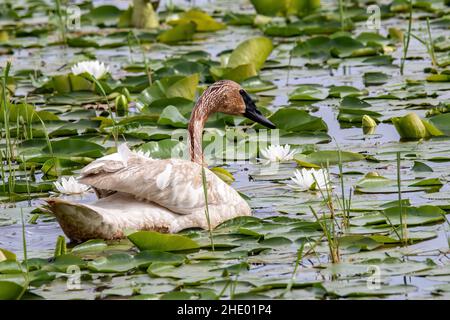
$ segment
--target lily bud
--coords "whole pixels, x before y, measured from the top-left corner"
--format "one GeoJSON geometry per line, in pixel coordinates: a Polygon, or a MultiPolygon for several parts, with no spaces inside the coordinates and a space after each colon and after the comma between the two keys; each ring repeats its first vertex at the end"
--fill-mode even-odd
{"type": "Polygon", "coordinates": [[[372,172],[368,172],[365,176],[365,178],[372,178],[381,177],[378,172],[374,171],[370,171],[372,172]]]}
{"type": "Polygon", "coordinates": [[[392,121],[399,134],[401,138],[406,139],[421,139],[430,137],[430,133],[425,125],[423,121],[417,114],[413,113],[408,113],[406,116],[393,118],[392,121]]]}
{"type": "Polygon", "coordinates": [[[5,30],[1,30],[0,33],[0,42],[7,42],[9,39],[9,35],[7,31],[5,30]]]}
{"type": "Polygon", "coordinates": [[[128,101],[132,101],[132,100],[129,90],[127,88],[123,88],[122,90],[122,94],[125,95],[128,101]]]}
{"type": "Polygon", "coordinates": [[[362,119],[362,123],[363,133],[369,135],[369,134],[373,134],[375,133],[375,129],[377,125],[377,122],[371,117],[367,115],[363,115],[362,119]]]}
{"type": "Polygon", "coordinates": [[[404,36],[403,31],[397,28],[389,28],[389,30],[388,30],[390,38],[397,41],[398,42],[402,43],[403,41],[404,36]]]}
{"type": "Polygon", "coordinates": [[[371,135],[375,134],[376,128],[377,127],[362,127],[363,131],[363,134],[367,135],[371,135]]]}
{"type": "Polygon", "coordinates": [[[365,127],[372,128],[377,126],[377,124],[375,120],[369,116],[367,115],[363,115],[362,120],[362,126],[365,127]]]}
{"type": "Polygon", "coordinates": [[[127,114],[128,112],[128,100],[126,96],[122,94],[118,96],[117,96],[115,100],[115,102],[116,112],[118,116],[123,116],[127,114]]]}

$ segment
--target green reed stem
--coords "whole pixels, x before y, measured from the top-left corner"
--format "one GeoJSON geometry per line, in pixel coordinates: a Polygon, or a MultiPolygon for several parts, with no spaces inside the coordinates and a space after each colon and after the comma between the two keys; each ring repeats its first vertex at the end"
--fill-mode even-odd
{"type": "Polygon", "coordinates": [[[130,31],[127,36],[127,42],[129,50],[130,62],[133,63],[134,63],[133,54],[133,50],[132,46],[131,37],[132,32],[130,31]]]}
{"type": "MultiPolygon", "coordinates": [[[[3,113],[5,133],[6,148],[5,152],[5,156],[7,161],[8,171],[8,195],[10,199],[13,191],[13,187],[12,183],[14,183],[14,173],[12,164],[13,154],[13,148],[11,143],[10,128],[10,120],[9,118],[10,114],[9,103],[9,99],[7,95],[7,84],[10,70],[11,66],[11,62],[7,60],[6,66],[4,69],[2,81],[2,99],[3,113]]],[[[3,177],[4,184],[5,186],[5,180],[3,177]]]]}
{"type": "Polygon", "coordinates": [[[292,56],[292,50],[289,50],[289,55],[288,66],[286,82],[286,86],[290,85],[289,84],[291,68],[292,56]]]}
{"type": "Polygon", "coordinates": [[[61,39],[64,44],[67,44],[66,31],[65,22],[65,18],[63,18],[62,8],[61,4],[61,0],[55,0],[56,6],[56,13],[58,17],[58,22],[60,31],[61,39]]]}
{"type": "Polygon", "coordinates": [[[209,208],[208,203],[208,198],[207,183],[205,170],[203,165],[202,167],[202,185],[204,193],[205,203],[205,213],[208,225],[209,234],[211,246],[213,251],[215,250],[214,246],[213,235],[210,220],[209,208]]]}
{"type": "Polygon", "coordinates": [[[340,261],[339,256],[338,244],[337,240],[333,236],[330,231],[327,223],[325,217],[323,219],[319,218],[318,214],[316,212],[312,207],[313,206],[309,206],[309,207],[315,218],[321,227],[324,234],[328,241],[328,245],[332,262],[333,263],[337,263],[340,261]]]}
{"type": "Polygon", "coordinates": [[[25,282],[23,286],[23,288],[21,292],[17,298],[17,300],[20,300],[28,289],[30,281],[29,274],[28,256],[27,253],[27,245],[25,227],[25,223],[23,213],[23,208],[20,208],[21,217],[22,229],[22,240],[23,244],[24,260],[26,270],[25,277],[25,282]]]}
{"type": "Polygon", "coordinates": [[[223,288],[219,293],[217,296],[217,300],[220,300],[221,298],[224,294],[229,285],[230,285],[231,281],[226,281],[226,282],[223,288]]]}
{"type": "Polygon", "coordinates": [[[428,52],[431,58],[433,66],[436,67],[438,67],[438,63],[436,57],[434,49],[433,39],[432,38],[430,24],[428,16],[426,19],[427,24],[428,42],[427,49],[428,47],[428,52]]]}
{"type": "Polygon", "coordinates": [[[54,252],[54,258],[66,254],[67,250],[67,247],[65,237],[61,235],[60,234],[57,238],[57,239],[54,252]]]}
{"type": "Polygon", "coordinates": [[[282,298],[286,293],[290,292],[294,283],[296,274],[301,261],[303,258],[303,254],[305,243],[305,241],[302,241],[301,245],[297,251],[297,255],[293,272],[292,273],[290,281],[285,290],[280,294],[279,298],[282,298]]]}
{"type": "Polygon", "coordinates": [[[113,125],[113,136],[115,143],[116,149],[118,146],[118,136],[119,134],[116,122],[114,117],[112,108],[109,101],[107,94],[100,82],[93,76],[89,74],[89,76],[90,80],[94,82],[96,86],[100,89],[101,93],[103,96],[108,107],[108,108],[113,125]]]}
{"type": "Polygon", "coordinates": [[[2,178],[2,187],[4,194],[6,191],[6,182],[5,178],[6,176],[6,172],[4,167],[4,163],[3,150],[0,149],[0,167],[2,178]]]}
{"type": "Polygon", "coordinates": [[[340,18],[341,30],[344,31],[345,29],[345,22],[344,5],[343,0],[339,0],[339,12],[340,18]]]}
{"type": "Polygon", "coordinates": [[[33,113],[33,116],[36,116],[40,122],[43,128],[43,131],[46,139],[46,143],[54,163],[55,167],[55,171],[58,176],[59,176],[60,170],[59,171],[60,166],[59,164],[59,160],[54,154],[50,138],[48,132],[48,130],[44,122],[37,112],[33,113]]]}
{"type": "Polygon", "coordinates": [[[342,154],[340,149],[338,145],[338,164],[340,180],[341,190],[342,204],[342,208],[344,215],[343,214],[344,220],[344,226],[347,227],[349,226],[349,220],[350,216],[349,207],[347,207],[347,203],[345,195],[345,189],[344,178],[342,160],[342,154]]]}
{"type": "Polygon", "coordinates": [[[26,186],[28,198],[28,203],[30,207],[31,205],[31,194],[29,180],[28,176],[27,167],[26,161],[24,156],[22,156],[22,162],[24,167],[25,177],[26,186]]]}
{"type": "Polygon", "coordinates": [[[391,227],[394,232],[397,236],[400,242],[404,241],[402,240],[402,236],[398,233],[397,229],[388,216],[382,211],[381,210],[381,214],[386,218],[386,220],[391,227]]]}
{"type": "Polygon", "coordinates": [[[404,65],[406,60],[410,42],[412,25],[412,19],[413,11],[412,0],[409,0],[409,15],[408,28],[406,41],[404,37],[403,42],[403,56],[401,61],[400,72],[402,76],[404,73],[404,65]]]}
{"type": "Polygon", "coordinates": [[[149,86],[151,86],[153,82],[152,77],[152,71],[148,63],[147,56],[146,58],[144,47],[143,47],[139,38],[133,31],[133,35],[141,51],[145,68],[146,73],[148,78],[149,86]]]}
{"type": "MultiPolygon", "coordinates": [[[[329,183],[326,183],[326,190],[327,194],[325,195],[320,188],[318,188],[323,198],[326,203],[330,213],[331,226],[329,227],[324,216],[322,224],[317,214],[314,209],[310,205],[310,208],[317,221],[321,226],[326,237],[327,237],[330,254],[333,263],[337,263],[340,261],[339,252],[339,246],[338,237],[335,226],[336,222],[335,220],[336,218],[334,210],[333,200],[331,194],[331,187],[329,183]]],[[[322,168],[323,173],[323,177],[326,182],[330,181],[329,170],[327,161],[327,169],[325,174],[325,169],[322,168]]],[[[319,186],[318,181],[313,173],[313,178],[317,187],[319,186]]]]}
{"type": "Polygon", "coordinates": [[[400,171],[401,165],[400,152],[397,152],[397,175],[398,195],[398,200],[400,212],[401,239],[403,244],[406,244],[407,240],[406,237],[406,233],[404,217],[403,208],[402,198],[401,183],[401,169],[400,171]]]}

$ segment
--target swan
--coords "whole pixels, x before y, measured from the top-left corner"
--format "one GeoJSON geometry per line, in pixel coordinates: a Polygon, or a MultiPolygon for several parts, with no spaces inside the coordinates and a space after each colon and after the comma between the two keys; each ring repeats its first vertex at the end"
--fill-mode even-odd
{"type": "Polygon", "coordinates": [[[234,189],[205,167],[202,146],[202,138],[204,126],[209,116],[216,112],[243,116],[270,128],[275,128],[275,125],[263,116],[245,90],[238,84],[230,80],[221,80],[209,86],[199,98],[192,111],[188,127],[188,145],[190,160],[176,159],[152,159],[142,154],[131,151],[125,143],[118,147],[118,152],[95,160],[81,170],[80,182],[90,186],[97,192],[98,200],[92,203],[79,203],[57,198],[46,199],[48,209],[56,218],[65,234],[73,241],[79,242],[99,238],[108,240],[124,238],[127,230],[150,230],[167,233],[175,233],[187,228],[199,227],[205,229],[209,228],[205,213],[205,198],[202,179],[202,168],[205,168],[205,173],[208,201],[208,208],[211,228],[215,228],[219,224],[234,217],[251,215],[251,210],[248,204],[234,189]]]}

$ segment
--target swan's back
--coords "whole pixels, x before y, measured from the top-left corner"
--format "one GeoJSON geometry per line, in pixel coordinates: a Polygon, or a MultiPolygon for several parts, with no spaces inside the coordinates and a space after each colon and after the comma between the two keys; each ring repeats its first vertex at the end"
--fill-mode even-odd
{"type": "MultiPolygon", "coordinates": [[[[191,214],[199,210],[205,211],[205,200],[202,179],[202,166],[190,161],[179,159],[165,159],[159,160],[148,158],[122,148],[117,154],[98,159],[84,168],[80,182],[101,190],[121,192],[129,194],[140,200],[153,202],[178,214],[191,214]]],[[[223,205],[236,206],[246,209],[244,214],[250,214],[250,209],[247,204],[236,191],[205,167],[205,174],[207,183],[208,203],[211,207],[223,205]]]]}

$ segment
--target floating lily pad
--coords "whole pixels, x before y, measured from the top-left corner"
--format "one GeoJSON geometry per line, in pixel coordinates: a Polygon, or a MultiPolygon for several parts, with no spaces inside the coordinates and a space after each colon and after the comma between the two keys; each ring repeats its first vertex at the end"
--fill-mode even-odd
{"type": "Polygon", "coordinates": [[[294,160],[300,165],[306,167],[325,167],[328,165],[332,165],[337,164],[341,161],[343,163],[347,162],[360,161],[366,159],[363,155],[356,153],[345,151],[328,150],[326,151],[319,151],[311,153],[306,155],[298,153],[294,156],[294,160]]]}
{"type": "Polygon", "coordinates": [[[191,239],[187,237],[179,235],[166,234],[162,234],[157,232],[145,231],[141,231],[132,234],[127,237],[141,250],[173,251],[196,249],[199,247],[198,243],[191,239]]]}

